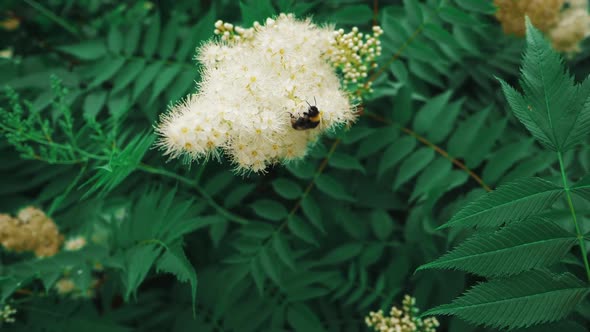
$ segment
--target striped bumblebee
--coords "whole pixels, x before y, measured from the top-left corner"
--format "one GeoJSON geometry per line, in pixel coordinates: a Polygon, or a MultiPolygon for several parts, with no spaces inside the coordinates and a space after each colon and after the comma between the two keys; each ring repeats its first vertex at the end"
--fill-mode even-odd
{"type": "MultiPolygon", "coordinates": [[[[317,107],[311,105],[306,101],[308,103],[309,107],[307,111],[302,113],[303,115],[297,117],[290,113],[291,117],[291,123],[292,127],[296,130],[302,130],[313,129],[317,127],[320,123],[321,119],[321,113],[317,107]]],[[[314,96],[314,104],[315,102],[315,98],[314,96]]]]}

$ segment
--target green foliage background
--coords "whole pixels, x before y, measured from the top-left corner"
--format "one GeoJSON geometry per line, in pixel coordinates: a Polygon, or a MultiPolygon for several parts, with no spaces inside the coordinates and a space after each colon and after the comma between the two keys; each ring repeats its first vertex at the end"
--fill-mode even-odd
{"type": "MultiPolygon", "coordinates": [[[[46,260],[0,251],[0,301],[19,309],[16,323],[0,325],[5,331],[367,331],[363,318],[370,310],[387,309],[406,293],[413,294],[422,309],[436,307],[430,313],[458,315],[442,319],[442,331],[482,331],[502,327],[522,328],[539,323],[559,321],[530,328],[526,331],[585,331],[590,312],[586,277],[570,209],[574,204],[581,238],[588,220],[589,178],[567,187],[590,172],[588,136],[588,83],[575,88],[537,34],[528,37],[537,48],[526,56],[521,81],[517,83],[525,40],[504,35],[493,16],[494,8],[488,0],[320,1],[187,1],[123,2],[103,0],[3,1],[2,15],[14,14],[22,20],[17,31],[0,31],[1,48],[12,47],[16,56],[0,60],[0,83],[10,88],[0,99],[0,212],[12,214],[31,203],[46,210],[66,236],[83,235],[99,241],[77,252],[63,252],[46,260]],[[283,11],[347,29],[354,26],[368,32],[374,20],[384,29],[383,53],[373,95],[364,103],[365,112],[355,125],[322,140],[301,163],[271,168],[266,176],[233,176],[230,164],[214,161],[188,166],[177,160],[167,161],[153,146],[153,125],[167,106],[193,90],[200,74],[193,59],[195,47],[211,37],[216,19],[246,25],[283,11]],[[531,116],[525,109],[557,94],[556,105],[578,102],[581,115],[555,114],[575,134],[566,139],[545,136],[543,112],[531,116]],[[66,269],[81,290],[92,286],[93,277],[101,281],[92,299],[59,296],[52,286],[66,269]],[[537,70],[548,74],[556,84],[539,83],[537,70]],[[524,97],[508,86],[524,87],[524,97]],[[105,267],[101,273],[92,268],[96,262],[105,267]]],[[[588,52],[583,52],[566,64],[580,81],[589,74],[588,52]]]]}

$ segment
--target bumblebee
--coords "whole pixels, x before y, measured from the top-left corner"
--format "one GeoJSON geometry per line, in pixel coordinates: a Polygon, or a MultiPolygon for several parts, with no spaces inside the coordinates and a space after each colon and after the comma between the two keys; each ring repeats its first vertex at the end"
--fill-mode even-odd
{"type": "Polygon", "coordinates": [[[315,105],[313,106],[308,103],[309,107],[307,111],[302,113],[304,115],[297,117],[290,113],[291,117],[291,123],[292,127],[296,130],[301,130],[314,129],[319,125],[321,120],[320,113],[319,109],[315,105]]]}

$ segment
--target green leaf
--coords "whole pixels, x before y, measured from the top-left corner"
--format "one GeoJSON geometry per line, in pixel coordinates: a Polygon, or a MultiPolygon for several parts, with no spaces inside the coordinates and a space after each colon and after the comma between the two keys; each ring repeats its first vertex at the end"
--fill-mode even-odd
{"type": "Polygon", "coordinates": [[[575,184],[572,186],[571,190],[572,192],[589,201],[590,201],[590,174],[580,180],[575,184]]]}
{"type": "Polygon", "coordinates": [[[301,200],[301,206],[302,210],[305,215],[317,229],[324,233],[326,232],[322,221],[323,219],[321,209],[319,205],[315,199],[311,194],[309,194],[301,200]]]}
{"type": "Polygon", "coordinates": [[[100,90],[87,95],[84,101],[82,108],[84,113],[83,114],[84,119],[95,119],[100,110],[102,109],[106,102],[107,92],[103,90],[100,90]]]}
{"type": "Polygon", "coordinates": [[[410,201],[417,199],[431,190],[436,188],[449,179],[452,167],[451,161],[443,157],[438,157],[426,167],[422,173],[418,177],[413,191],[410,197],[410,201]]]}
{"type": "Polygon", "coordinates": [[[153,20],[150,24],[143,41],[143,53],[146,58],[150,58],[154,53],[158,44],[160,31],[160,17],[157,13],[153,18],[153,20]]]}
{"type": "Polygon", "coordinates": [[[331,176],[325,174],[321,174],[321,175],[317,177],[315,183],[318,189],[329,196],[336,199],[341,200],[352,202],[355,199],[349,194],[348,194],[342,184],[331,176]]]}
{"type": "Polygon", "coordinates": [[[177,75],[181,72],[182,68],[181,64],[175,64],[165,67],[159,74],[155,80],[152,89],[151,95],[148,104],[151,104],[177,75]]]}
{"type": "Polygon", "coordinates": [[[427,147],[423,147],[416,151],[405,160],[400,166],[397,176],[393,185],[393,190],[396,190],[402,185],[411,179],[425,167],[427,166],[430,161],[434,158],[435,152],[431,148],[427,147]]]}
{"type": "Polygon", "coordinates": [[[190,282],[193,308],[193,314],[196,314],[196,305],[197,283],[197,275],[194,268],[186,256],[180,244],[178,244],[168,248],[158,261],[156,268],[158,272],[163,272],[170,273],[176,276],[177,280],[181,282],[190,282]]]}
{"type": "Polygon", "coordinates": [[[267,247],[264,247],[260,252],[260,260],[261,266],[267,276],[272,280],[278,285],[280,285],[280,280],[278,268],[278,264],[274,262],[274,257],[271,256],[271,253],[267,247]]]}
{"type": "Polygon", "coordinates": [[[137,78],[133,87],[132,100],[136,100],[149,84],[151,84],[153,80],[160,71],[164,63],[162,62],[155,62],[146,67],[137,78]]]}
{"type": "Polygon", "coordinates": [[[450,90],[446,92],[430,98],[418,111],[413,123],[414,131],[422,135],[423,135],[429,132],[433,126],[438,127],[439,123],[435,121],[438,116],[441,112],[446,111],[446,107],[453,92],[454,91],[450,90]]]}
{"type": "Polygon", "coordinates": [[[413,151],[416,145],[416,138],[409,136],[405,136],[392,143],[383,153],[381,160],[380,160],[377,173],[379,178],[383,176],[386,172],[395,166],[399,162],[409,154],[413,151]]]}
{"type": "Polygon", "coordinates": [[[479,234],[470,238],[448,253],[434,261],[417,268],[420,270],[433,268],[462,270],[484,276],[497,276],[512,275],[532,269],[549,266],[557,262],[566,255],[577,240],[574,234],[569,233],[559,226],[548,220],[540,217],[533,217],[524,221],[509,225],[494,233],[479,234]]]}
{"type": "Polygon", "coordinates": [[[540,213],[546,208],[550,207],[563,193],[563,188],[557,186],[547,181],[540,178],[527,178],[517,180],[513,182],[502,185],[494,191],[487,194],[472,202],[459,211],[454,217],[445,224],[439,227],[439,229],[450,227],[469,227],[473,226],[484,227],[495,227],[507,222],[525,218],[540,213]]]}
{"type": "Polygon", "coordinates": [[[455,0],[459,6],[467,10],[468,10],[485,14],[494,14],[497,9],[492,2],[485,0],[455,0]]]}
{"type": "Polygon", "coordinates": [[[106,54],[107,50],[106,46],[103,41],[97,40],[87,41],[77,44],[62,46],[57,47],[57,49],[68,54],[74,55],[76,57],[83,60],[94,60],[102,58],[106,54]]]}
{"type": "Polygon", "coordinates": [[[329,161],[329,165],[333,167],[338,169],[349,170],[357,170],[364,174],[365,174],[365,169],[358,159],[350,155],[336,152],[330,157],[329,161]]]}
{"type": "Polygon", "coordinates": [[[414,26],[418,26],[423,23],[424,18],[422,12],[419,2],[416,0],[404,0],[403,3],[404,4],[404,8],[406,11],[409,22],[414,26]]]}
{"type": "Polygon", "coordinates": [[[109,32],[107,38],[107,43],[109,50],[113,53],[118,54],[122,51],[124,44],[124,38],[117,25],[112,25],[109,30],[109,32]]]}
{"type": "Polygon", "coordinates": [[[85,184],[93,184],[84,195],[85,198],[98,191],[102,196],[112,190],[126,178],[136,169],[144,155],[151,146],[156,136],[151,133],[141,135],[137,135],[130,141],[125,144],[123,150],[112,155],[108,164],[98,169],[96,172],[85,184]]]}
{"type": "Polygon", "coordinates": [[[93,88],[112,78],[125,64],[125,59],[121,58],[117,58],[113,59],[109,58],[106,58],[96,67],[101,69],[100,70],[93,80],[89,85],[89,88],[93,88]]]}
{"type": "Polygon", "coordinates": [[[343,6],[339,9],[331,13],[330,18],[333,22],[336,22],[342,24],[355,24],[364,23],[369,21],[373,18],[373,13],[371,9],[366,5],[362,5],[353,5],[343,6]]]}
{"type": "Polygon", "coordinates": [[[531,271],[506,279],[497,279],[476,285],[450,304],[440,306],[425,312],[421,316],[438,315],[455,315],[473,324],[499,328],[511,329],[530,326],[541,323],[557,321],[566,317],[587,294],[589,289],[585,284],[569,273],[559,275],[544,271],[531,271]]]}
{"type": "Polygon", "coordinates": [[[249,0],[247,1],[241,0],[239,4],[241,12],[242,20],[245,24],[250,25],[255,21],[262,22],[269,17],[273,17],[276,13],[271,0],[255,0],[257,1],[249,0]]]}
{"type": "Polygon", "coordinates": [[[299,184],[289,179],[285,178],[277,178],[272,182],[272,186],[275,192],[276,192],[282,197],[288,199],[294,199],[298,198],[302,195],[303,191],[299,185],[299,184]]]}
{"type": "Polygon", "coordinates": [[[142,30],[142,25],[138,22],[131,27],[126,33],[124,51],[125,55],[133,55],[137,49],[139,44],[142,30]]]}
{"type": "Polygon", "coordinates": [[[505,82],[499,79],[506,97],[516,117],[520,120],[536,139],[552,150],[562,152],[569,150],[586,138],[590,132],[590,80],[586,79],[581,85],[576,84],[573,78],[564,67],[562,58],[551,46],[540,31],[533,27],[527,18],[527,46],[524,57],[520,84],[525,93],[521,94],[505,82]]]}
{"type": "Polygon", "coordinates": [[[273,237],[272,241],[272,245],[278,256],[289,268],[295,271],[295,261],[292,253],[290,247],[289,249],[288,241],[281,233],[277,232],[273,237]]]}
{"type": "Polygon", "coordinates": [[[481,22],[472,16],[461,10],[454,7],[446,6],[442,6],[438,11],[441,18],[451,24],[456,25],[461,25],[465,26],[470,27],[481,25],[481,22]]]}
{"type": "Polygon", "coordinates": [[[318,332],[327,332],[324,328],[322,323],[315,313],[304,304],[300,302],[289,306],[287,313],[287,320],[289,324],[293,329],[293,331],[318,332]]]}
{"type": "Polygon", "coordinates": [[[277,221],[281,220],[287,217],[288,213],[287,209],[281,204],[275,201],[266,199],[260,199],[251,204],[252,208],[256,214],[262,217],[270,220],[277,221]]]}
{"type": "Polygon", "coordinates": [[[319,243],[315,236],[315,232],[300,218],[294,215],[291,215],[288,220],[288,227],[291,232],[296,236],[306,242],[314,245],[319,247],[319,243]]]}
{"type": "Polygon", "coordinates": [[[178,22],[176,16],[172,16],[164,28],[162,32],[158,46],[158,53],[161,59],[168,59],[172,54],[175,48],[176,44],[178,29],[179,29],[178,22]]]}
{"type": "Polygon", "coordinates": [[[117,93],[125,88],[138,77],[138,75],[142,72],[146,65],[146,61],[142,59],[135,59],[127,62],[123,68],[117,74],[114,79],[114,87],[111,93],[117,93]]]}
{"type": "Polygon", "coordinates": [[[363,243],[349,243],[335,248],[330,251],[322,258],[314,263],[320,265],[332,265],[339,264],[352,259],[360,254],[363,249],[363,243]]]}
{"type": "Polygon", "coordinates": [[[387,240],[390,236],[393,230],[395,222],[387,212],[388,211],[377,209],[379,210],[374,210],[371,214],[370,219],[372,228],[375,235],[378,239],[383,241],[387,240]]]}

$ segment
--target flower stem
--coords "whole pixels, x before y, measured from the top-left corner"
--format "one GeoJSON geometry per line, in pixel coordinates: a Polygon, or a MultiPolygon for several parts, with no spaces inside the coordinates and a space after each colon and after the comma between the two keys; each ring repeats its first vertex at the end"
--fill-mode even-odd
{"type": "Polygon", "coordinates": [[[586,247],[584,237],[578,224],[577,217],[571,197],[570,188],[567,182],[563,161],[562,152],[557,152],[559,163],[561,175],[566,196],[568,204],[573,220],[575,226],[576,234],[579,243],[586,272],[589,283],[590,281],[590,266],[588,260],[586,247]]]}

